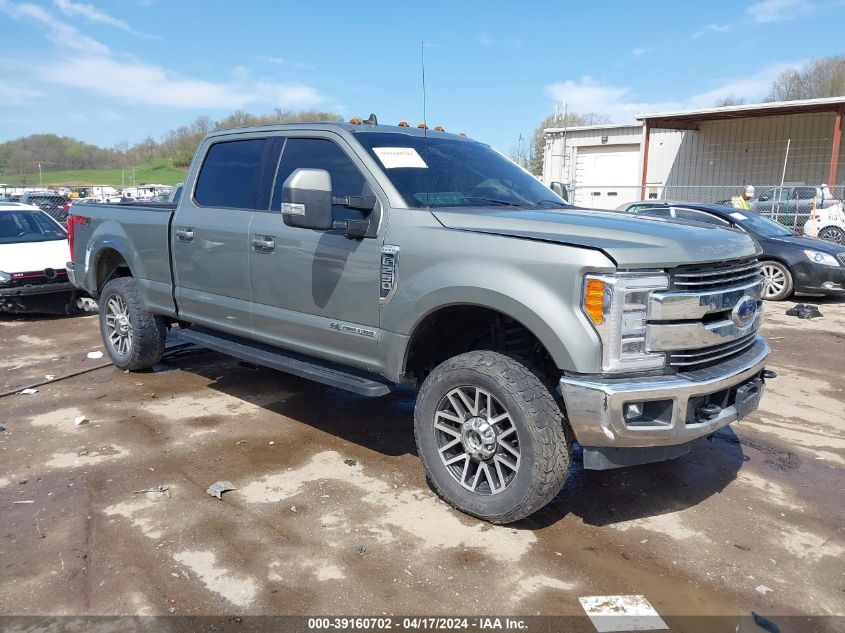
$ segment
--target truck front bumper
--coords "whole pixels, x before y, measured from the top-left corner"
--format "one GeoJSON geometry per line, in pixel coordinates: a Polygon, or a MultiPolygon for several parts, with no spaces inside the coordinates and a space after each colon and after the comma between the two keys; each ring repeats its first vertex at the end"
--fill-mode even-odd
{"type": "Polygon", "coordinates": [[[585,449],[585,467],[604,468],[644,463],[675,457],[687,451],[678,446],[713,433],[756,409],[764,388],[763,370],[770,351],[768,344],[759,336],[752,347],[735,357],[706,368],[672,375],[637,378],[603,378],[565,375],[559,380],[569,422],[577,440],[585,449]],[[651,449],[620,452],[615,449],[651,449]]]}
{"type": "Polygon", "coordinates": [[[4,288],[0,288],[0,311],[15,313],[37,313],[64,314],[73,308],[77,292],[76,287],[69,282],[55,282],[52,283],[4,288]]]}

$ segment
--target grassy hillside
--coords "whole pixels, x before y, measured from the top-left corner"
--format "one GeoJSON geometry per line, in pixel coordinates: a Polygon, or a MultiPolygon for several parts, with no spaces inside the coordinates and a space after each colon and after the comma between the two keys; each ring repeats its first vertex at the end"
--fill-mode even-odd
{"type": "MultiPolygon", "coordinates": [[[[122,169],[84,170],[43,172],[43,182],[44,186],[53,185],[109,185],[118,187],[129,186],[128,173],[125,181],[122,177],[122,169]]],[[[135,184],[146,183],[173,185],[184,180],[187,170],[173,167],[168,161],[158,161],[152,165],[135,166],[135,184]]],[[[35,173],[27,176],[27,185],[39,185],[39,175],[35,173]]],[[[10,180],[8,184],[14,184],[10,180]]]]}

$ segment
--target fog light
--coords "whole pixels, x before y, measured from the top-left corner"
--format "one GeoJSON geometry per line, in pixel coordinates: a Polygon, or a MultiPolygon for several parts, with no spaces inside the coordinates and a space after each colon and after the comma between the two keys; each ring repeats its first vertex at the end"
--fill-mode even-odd
{"type": "Polygon", "coordinates": [[[643,402],[632,402],[624,404],[624,417],[626,421],[634,420],[642,416],[643,412],[643,402]]]}
{"type": "Polygon", "coordinates": [[[833,282],[828,281],[823,283],[823,287],[827,289],[832,289],[836,286],[835,285],[833,282]]]}

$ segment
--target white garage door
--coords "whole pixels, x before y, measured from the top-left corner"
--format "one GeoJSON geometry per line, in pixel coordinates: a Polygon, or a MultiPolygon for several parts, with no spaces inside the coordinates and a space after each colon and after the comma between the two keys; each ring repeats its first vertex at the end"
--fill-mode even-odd
{"type": "Polygon", "coordinates": [[[591,208],[614,209],[624,203],[639,199],[639,145],[629,145],[577,147],[575,182],[575,204],[591,208]]]}

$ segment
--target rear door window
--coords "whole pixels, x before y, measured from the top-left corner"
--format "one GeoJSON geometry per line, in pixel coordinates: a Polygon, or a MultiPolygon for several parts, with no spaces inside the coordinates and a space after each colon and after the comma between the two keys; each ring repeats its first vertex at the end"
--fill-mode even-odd
{"type": "Polygon", "coordinates": [[[198,176],[194,197],[200,206],[247,209],[257,208],[262,178],[271,143],[269,139],[259,138],[219,142],[212,145],[208,151],[198,176]]]}
{"type": "Polygon", "coordinates": [[[675,208],[675,218],[681,220],[693,221],[722,226],[729,226],[728,222],[719,217],[699,210],[679,208],[675,208]]]}

